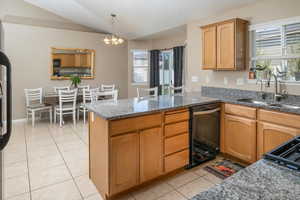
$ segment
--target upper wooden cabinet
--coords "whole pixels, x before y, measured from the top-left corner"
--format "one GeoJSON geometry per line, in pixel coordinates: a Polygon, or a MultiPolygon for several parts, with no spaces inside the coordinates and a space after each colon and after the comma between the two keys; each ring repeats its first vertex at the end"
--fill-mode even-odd
{"type": "Polygon", "coordinates": [[[236,18],[236,19],[229,20],[222,22],[209,25],[201,27],[202,29],[202,62],[202,69],[221,70],[241,70],[246,69],[247,63],[247,43],[248,39],[247,35],[248,29],[248,21],[236,18]]]}

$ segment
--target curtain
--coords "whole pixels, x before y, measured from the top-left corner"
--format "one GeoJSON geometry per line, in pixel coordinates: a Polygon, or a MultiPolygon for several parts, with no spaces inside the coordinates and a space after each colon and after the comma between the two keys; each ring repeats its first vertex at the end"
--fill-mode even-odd
{"type": "MultiPolygon", "coordinates": [[[[151,50],[150,53],[150,88],[157,87],[159,88],[159,59],[160,51],[158,50],[151,50]]],[[[160,88],[159,90],[159,95],[160,93],[160,88]]]]}
{"type": "Polygon", "coordinates": [[[182,46],[178,46],[173,48],[174,57],[173,55],[174,61],[174,86],[177,87],[182,86],[183,82],[183,77],[184,53],[184,47],[182,46]]]}

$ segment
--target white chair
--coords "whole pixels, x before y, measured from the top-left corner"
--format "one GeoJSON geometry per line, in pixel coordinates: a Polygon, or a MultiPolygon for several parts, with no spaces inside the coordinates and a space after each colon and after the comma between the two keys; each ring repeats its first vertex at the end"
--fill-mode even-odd
{"type": "Polygon", "coordinates": [[[176,87],[172,85],[171,86],[170,85],[168,89],[169,91],[169,95],[182,94],[184,93],[184,86],[180,86],[176,87]]]}
{"type": "Polygon", "coordinates": [[[63,86],[61,87],[54,87],[54,89],[55,93],[59,93],[60,89],[61,90],[69,91],[70,89],[70,87],[68,86],[63,86]]]}
{"type": "Polygon", "coordinates": [[[80,85],[82,86],[78,86],[78,90],[79,92],[83,92],[84,88],[85,89],[89,90],[90,88],[90,86],[88,85],[80,85]]]}
{"type": "Polygon", "coordinates": [[[102,84],[101,87],[101,91],[111,91],[115,90],[115,85],[114,84],[110,85],[106,85],[102,84]]]}
{"type": "Polygon", "coordinates": [[[102,91],[98,93],[98,96],[105,97],[104,101],[105,100],[109,100],[110,99],[116,101],[118,98],[118,90],[115,90],[111,91],[102,91]]]}
{"type": "Polygon", "coordinates": [[[94,99],[96,99],[95,101],[97,100],[98,96],[99,88],[95,88],[93,89],[83,89],[83,101],[78,107],[77,116],[77,120],[79,120],[79,116],[81,111],[83,114],[84,125],[86,122],[86,114],[88,110],[87,111],[86,104],[92,102],[91,90],[94,96],[94,99]]]}
{"type": "Polygon", "coordinates": [[[97,102],[99,98],[99,88],[92,88],[94,89],[90,89],[91,103],[97,102]]]}
{"type": "Polygon", "coordinates": [[[77,89],[74,90],[67,90],[69,91],[63,90],[59,90],[59,105],[56,106],[54,110],[54,120],[56,124],[56,118],[58,114],[60,121],[60,127],[62,127],[63,121],[63,115],[73,114],[73,124],[76,125],[76,107],[77,93],[77,89]]]}
{"type": "Polygon", "coordinates": [[[47,106],[44,104],[43,103],[43,96],[42,98],[43,93],[43,89],[42,88],[39,88],[35,89],[24,89],[26,101],[26,113],[27,121],[29,120],[29,116],[31,115],[32,123],[32,127],[34,127],[35,123],[35,115],[38,111],[40,113],[45,112],[49,112],[49,115],[50,123],[52,123],[52,108],[51,106],[47,106]]]}
{"type": "Polygon", "coordinates": [[[155,88],[137,88],[137,98],[150,97],[157,97],[158,95],[158,87],[153,87],[155,88]]]}

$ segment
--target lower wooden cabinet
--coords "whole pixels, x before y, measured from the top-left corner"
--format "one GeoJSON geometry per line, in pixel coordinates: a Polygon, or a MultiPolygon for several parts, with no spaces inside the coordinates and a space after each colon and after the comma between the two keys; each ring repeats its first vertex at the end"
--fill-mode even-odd
{"type": "Polygon", "coordinates": [[[224,143],[225,149],[225,153],[229,154],[244,161],[249,162],[255,162],[256,160],[256,121],[254,120],[236,116],[228,115],[226,113],[225,118],[225,145],[224,143]]]}
{"type": "Polygon", "coordinates": [[[136,132],[127,134],[113,137],[111,137],[110,142],[110,150],[111,154],[110,159],[110,175],[111,173],[110,184],[111,194],[115,194],[130,188],[138,184],[139,180],[139,134],[136,132]]]}
{"type": "Polygon", "coordinates": [[[257,158],[260,159],[264,153],[265,153],[271,150],[285,142],[300,134],[300,129],[293,128],[269,123],[265,122],[258,122],[258,129],[257,127],[258,133],[258,151],[257,158]]]}
{"type": "Polygon", "coordinates": [[[163,141],[162,143],[163,138],[161,128],[154,128],[150,129],[147,129],[140,132],[140,181],[143,182],[153,179],[159,176],[163,173],[163,141]]]}

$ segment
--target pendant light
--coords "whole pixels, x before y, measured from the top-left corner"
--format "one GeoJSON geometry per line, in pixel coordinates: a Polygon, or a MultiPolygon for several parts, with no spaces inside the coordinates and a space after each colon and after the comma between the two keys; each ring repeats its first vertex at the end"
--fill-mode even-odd
{"type": "Polygon", "coordinates": [[[114,31],[114,27],[116,20],[116,16],[115,14],[111,14],[111,19],[112,17],[111,21],[112,27],[112,33],[106,36],[105,36],[104,40],[103,40],[105,44],[110,45],[118,45],[123,43],[124,41],[124,39],[120,38],[122,37],[119,37],[113,33],[114,31]]]}

